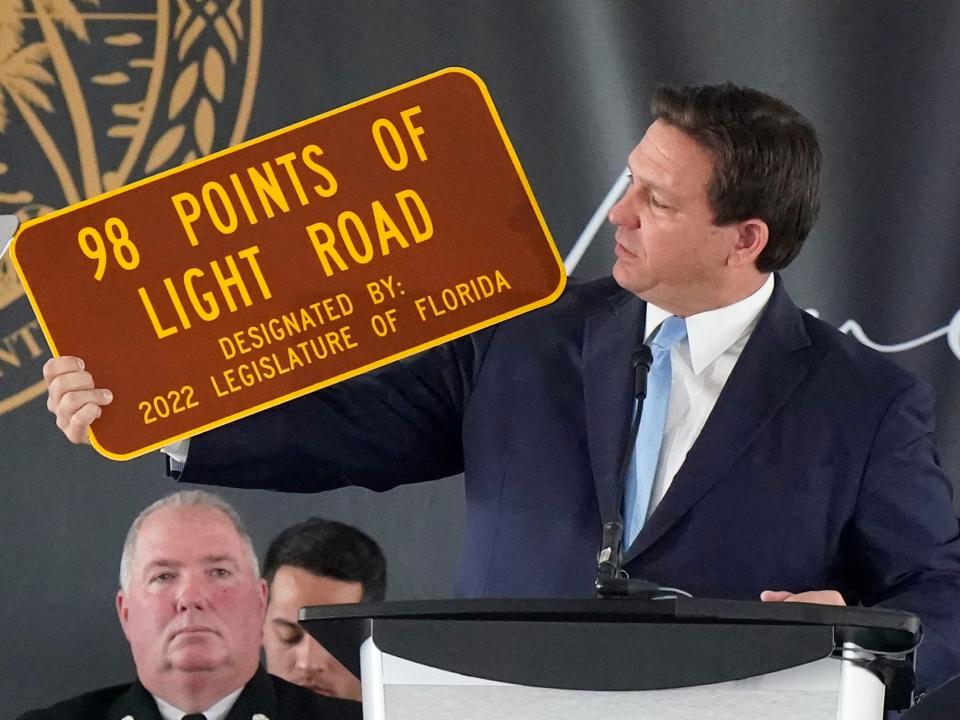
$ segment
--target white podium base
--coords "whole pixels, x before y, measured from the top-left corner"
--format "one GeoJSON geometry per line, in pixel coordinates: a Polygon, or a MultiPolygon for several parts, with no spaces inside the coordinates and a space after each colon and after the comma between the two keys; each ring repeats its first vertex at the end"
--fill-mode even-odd
{"type": "Polygon", "coordinates": [[[361,646],[364,720],[507,720],[515,717],[524,720],[589,720],[603,717],[660,720],[749,720],[774,717],[778,720],[883,720],[884,685],[877,677],[849,662],[857,656],[851,648],[845,652],[845,660],[831,658],[748,679],[680,689],[641,691],[586,691],[549,689],[523,686],[461,675],[382,653],[369,638],[361,646]]]}

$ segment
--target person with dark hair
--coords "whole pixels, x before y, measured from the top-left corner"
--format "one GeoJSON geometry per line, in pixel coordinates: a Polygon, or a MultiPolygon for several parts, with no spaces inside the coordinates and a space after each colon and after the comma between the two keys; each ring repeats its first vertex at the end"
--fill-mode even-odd
{"type": "Polygon", "coordinates": [[[767,243],[754,261],[758,272],[768,273],[784,269],[797,255],[819,212],[820,196],[821,153],[814,129],[802,115],[782,101],[755,90],[725,84],[716,86],[658,88],[652,102],[652,114],[660,121],[683,132],[711,154],[713,166],[707,190],[707,197],[715,225],[723,226],[757,217],[762,219],[768,228],[767,243]]]}
{"type": "Polygon", "coordinates": [[[269,587],[269,598],[264,626],[263,643],[268,672],[321,694],[361,701],[360,681],[299,626],[298,613],[301,607],[349,603],[383,601],[386,591],[386,562],[380,548],[372,538],[349,525],[319,518],[311,518],[284,530],[272,541],[264,557],[263,576],[269,587]]]}
{"type": "MultiPolygon", "coordinates": [[[[821,154],[812,125],[788,104],[756,90],[728,85],[660,88],[653,101],[654,120],[627,160],[633,180],[608,216],[616,227],[614,277],[569,285],[563,296],[547,307],[196,437],[169,452],[172,473],[189,482],[310,492],[351,484],[377,489],[465,473],[467,527],[456,591],[464,596],[585,596],[593,593],[603,522],[623,513],[624,568],[630,575],[712,598],[875,605],[913,611],[925,625],[918,670],[921,689],[932,687],[960,670],[960,533],[952,505],[952,489],[932,446],[932,390],[895,364],[795,306],[777,273],[797,255],[819,211],[821,154]],[[644,343],[652,347],[648,390],[635,436],[634,358],[644,343]]],[[[67,437],[79,443],[108,399],[76,357],[48,361],[49,406],[67,437]]]]}
{"type": "Polygon", "coordinates": [[[361,712],[355,703],[321,697],[264,671],[259,664],[259,649],[267,593],[249,537],[235,510],[224,499],[205,491],[180,491],[158,500],[141,512],[130,527],[122,552],[116,606],[120,624],[129,643],[138,675],[135,682],[97,690],[21,716],[21,720],[96,720],[124,718],[234,720],[269,718],[276,720],[359,720],[361,712]]]}

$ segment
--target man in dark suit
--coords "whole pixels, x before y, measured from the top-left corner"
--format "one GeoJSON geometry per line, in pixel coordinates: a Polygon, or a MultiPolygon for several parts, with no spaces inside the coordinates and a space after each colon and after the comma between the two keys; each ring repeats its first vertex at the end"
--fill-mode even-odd
{"type": "MultiPolygon", "coordinates": [[[[922,687],[933,686],[960,668],[960,530],[952,510],[950,483],[940,469],[929,436],[933,426],[931,390],[899,368],[794,307],[776,273],[796,257],[818,211],[821,156],[813,129],[793,108],[757,91],[725,85],[659,90],[654,100],[655,120],[628,159],[633,181],[609,216],[617,227],[614,278],[570,286],[562,298],[547,308],[190,440],[184,481],[307,492],[353,483],[377,490],[465,471],[467,507],[465,549],[457,584],[458,593],[471,596],[582,596],[591,594],[602,522],[621,512],[627,517],[626,569],[634,575],[710,597],[882,605],[910,610],[921,616],[926,632],[920,667],[922,687]],[[631,354],[645,340],[656,346],[650,391],[623,489],[620,472],[633,412],[631,354]]],[[[108,399],[73,357],[48,362],[49,405],[68,438],[79,443],[108,399]]]]}
{"type": "Polygon", "coordinates": [[[281,720],[361,718],[359,703],[326,698],[267,674],[259,665],[259,651],[266,599],[266,584],[261,580],[251,542],[233,508],[219,497],[200,491],[183,491],[155,502],[133,522],[122,555],[117,607],[120,623],[131,647],[138,678],[134,683],[98,690],[22,716],[24,720],[132,720],[147,718],[154,720],[200,720],[281,720]]]}

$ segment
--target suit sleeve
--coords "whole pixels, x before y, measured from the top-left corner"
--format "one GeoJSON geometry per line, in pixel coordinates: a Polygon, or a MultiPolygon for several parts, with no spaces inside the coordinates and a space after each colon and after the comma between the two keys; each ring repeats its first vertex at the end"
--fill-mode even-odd
{"type": "Polygon", "coordinates": [[[879,427],[863,478],[852,527],[853,547],[849,557],[848,575],[857,578],[863,603],[914,612],[921,620],[924,634],[918,653],[918,690],[929,690],[960,671],[960,530],[952,501],[952,484],[941,469],[930,435],[934,429],[933,394],[925,383],[916,383],[906,388],[891,404],[879,427]]]}
{"type": "Polygon", "coordinates": [[[351,485],[382,491],[403,484],[446,477],[463,471],[462,416],[484,335],[465,338],[314,393],[193,438],[181,481],[234,487],[271,489],[292,492],[311,492],[351,485]]]}

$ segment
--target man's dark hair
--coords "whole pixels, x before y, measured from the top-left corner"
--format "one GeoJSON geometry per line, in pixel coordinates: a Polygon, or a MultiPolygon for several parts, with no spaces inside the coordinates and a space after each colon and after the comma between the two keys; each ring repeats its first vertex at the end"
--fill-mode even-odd
{"type": "Polygon", "coordinates": [[[653,116],[683,131],[711,153],[715,164],[707,195],[717,224],[723,225],[752,218],[762,219],[769,228],[768,244],[755,262],[759,271],[770,272],[784,268],[796,257],[818,213],[820,200],[821,153],[814,129],[806,118],[782,101],[758,91],[726,83],[714,86],[659,87],[655,93],[651,107],[653,116]]]}
{"type": "Polygon", "coordinates": [[[270,586],[279,567],[290,566],[302,569],[316,575],[349,582],[360,582],[363,589],[362,600],[367,601],[380,601],[384,599],[386,590],[386,562],[379,545],[370,537],[354,527],[339,522],[314,517],[285,529],[272,541],[265,555],[262,575],[270,586]]]}

